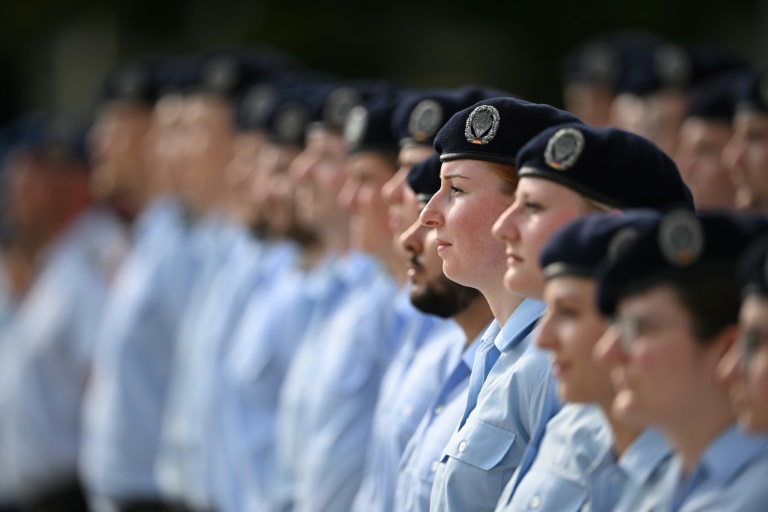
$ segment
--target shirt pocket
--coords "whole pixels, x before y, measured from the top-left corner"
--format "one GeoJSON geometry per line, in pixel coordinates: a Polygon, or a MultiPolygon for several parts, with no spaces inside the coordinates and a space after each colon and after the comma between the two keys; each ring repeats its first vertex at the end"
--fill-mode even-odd
{"type": "Polygon", "coordinates": [[[586,489],[576,482],[562,477],[549,471],[537,471],[535,467],[527,473],[516,489],[508,508],[504,509],[511,512],[528,511],[576,512],[582,510],[586,501],[586,489]]]}
{"type": "Polygon", "coordinates": [[[507,469],[518,466],[522,450],[513,450],[517,434],[469,417],[464,427],[454,434],[445,449],[443,460],[447,460],[446,456],[454,458],[485,471],[493,469],[507,469]]]}

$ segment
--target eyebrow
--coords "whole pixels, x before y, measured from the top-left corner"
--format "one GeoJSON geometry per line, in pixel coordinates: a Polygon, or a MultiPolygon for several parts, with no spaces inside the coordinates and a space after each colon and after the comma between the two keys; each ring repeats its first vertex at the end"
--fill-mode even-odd
{"type": "Polygon", "coordinates": [[[457,178],[468,179],[470,179],[462,175],[455,173],[452,174],[447,174],[443,175],[442,179],[447,180],[457,178]]]}

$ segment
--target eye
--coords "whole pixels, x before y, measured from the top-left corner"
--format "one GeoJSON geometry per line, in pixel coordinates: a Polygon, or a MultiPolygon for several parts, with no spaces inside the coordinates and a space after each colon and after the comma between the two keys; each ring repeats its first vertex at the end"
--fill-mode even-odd
{"type": "Polygon", "coordinates": [[[533,201],[528,200],[524,202],[524,205],[527,210],[537,212],[535,211],[540,211],[542,208],[540,204],[533,201]]]}
{"type": "Polygon", "coordinates": [[[457,193],[463,193],[464,191],[460,188],[454,185],[450,185],[450,190],[451,188],[452,193],[456,194],[457,193]]]}

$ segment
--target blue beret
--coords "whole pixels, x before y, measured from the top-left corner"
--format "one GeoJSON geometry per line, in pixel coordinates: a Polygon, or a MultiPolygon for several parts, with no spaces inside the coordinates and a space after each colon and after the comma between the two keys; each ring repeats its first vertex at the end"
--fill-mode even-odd
{"type": "Polygon", "coordinates": [[[420,203],[426,204],[431,198],[440,188],[441,184],[440,177],[441,163],[439,154],[435,153],[429,158],[418,163],[411,168],[407,176],[407,181],[410,187],[415,193],[417,198],[420,203]]]}
{"type": "Polygon", "coordinates": [[[136,60],[120,64],[109,72],[103,83],[101,99],[102,102],[121,101],[132,101],[152,105],[157,101],[165,87],[173,84],[177,64],[159,59],[148,59],[146,60],[136,60]]]}
{"type": "Polygon", "coordinates": [[[347,151],[351,154],[366,151],[396,153],[399,147],[398,142],[393,136],[391,129],[392,118],[398,99],[385,95],[371,98],[363,104],[354,107],[349,113],[345,122],[343,132],[347,146],[347,151]]]}
{"type": "Polygon", "coordinates": [[[640,233],[617,252],[615,259],[609,260],[599,277],[598,301],[600,310],[608,316],[613,314],[620,299],[630,294],[638,293],[665,282],[693,282],[697,280],[734,276],[737,260],[752,238],[768,228],[768,220],[755,215],[738,215],[711,212],[695,214],[689,210],[679,209],[667,213],[652,227],[640,233]]]}
{"type": "Polygon", "coordinates": [[[600,203],[617,208],[644,208],[667,209],[674,206],[683,206],[693,209],[693,199],[674,162],[653,143],[637,135],[614,128],[597,128],[579,124],[570,124],[546,129],[528,142],[519,154],[516,163],[519,177],[529,176],[552,180],[600,203]]]}
{"type": "Polygon", "coordinates": [[[735,92],[736,110],[751,110],[761,112],[768,112],[768,68],[754,71],[747,74],[741,82],[737,84],[735,92]]]}
{"type": "Polygon", "coordinates": [[[381,97],[391,98],[400,91],[400,87],[388,81],[371,81],[360,80],[354,81],[337,82],[318,89],[318,99],[323,100],[316,109],[317,102],[313,99],[310,121],[315,126],[338,132],[342,132],[348,115],[353,108],[372,98],[381,97]]]}
{"type": "Polygon", "coordinates": [[[565,111],[543,104],[537,104],[514,98],[494,98],[482,101],[453,115],[436,136],[434,147],[440,153],[442,162],[460,159],[480,160],[513,165],[520,149],[533,137],[546,128],[566,123],[582,123],[577,117],[565,111]]]}
{"type": "Polygon", "coordinates": [[[411,144],[432,146],[437,133],[450,117],[459,111],[485,99],[502,96],[511,96],[507,93],[489,88],[473,86],[465,86],[458,89],[438,89],[414,91],[404,96],[399,103],[393,116],[392,129],[394,136],[399,140],[401,145],[411,144]]]}
{"type": "Polygon", "coordinates": [[[276,144],[304,145],[306,128],[322,110],[325,104],[327,97],[333,86],[326,84],[309,84],[305,85],[289,87],[274,91],[275,95],[264,108],[263,117],[263,123],[271,140],[276,144]]]}
{"type": "Polygon", "coordinates": [[[743,287],[743,292],[744,296],[756,294],[759,295],[768,296],[768,233],[762,234],[751,242],[740,258],[737,267],[737,274],[743,287]]]}
{"type": "Polygon", "coordinates": [[[744,70],[748,68],[748,63],[741,57],[718,47],[706,45],[698,45],[682,46],[674,44],[665,44],[658,47],[654,54],[654,82],[653,86],[654,90],[670,87],[686,90],[721,74],[734,71],[744,70]]]}
{"type": "Polygon", "coordinates": [[[555,232],[544,247],[540,255],[540,263],[545,280],[562,275],[571,275],[593,278],[601,264],[607,257],[611,257],[628,238],[639,236],[638,233],[654,225],[661,218],[661,212],[649,209],[626,210],[622,215],[612,215],[604,213],[595,213],[573,221],[555,232]]]}
{"type": "Polygon", "coordinates": [[[6,128],[4,140],[7,153],[16,149],[23,149],[40,156],[62,163],[74,163],[88,169],[89,159],[86,141],[88,125],[78,118],[39,111],[26,114],[17,119],[6,128]]]}

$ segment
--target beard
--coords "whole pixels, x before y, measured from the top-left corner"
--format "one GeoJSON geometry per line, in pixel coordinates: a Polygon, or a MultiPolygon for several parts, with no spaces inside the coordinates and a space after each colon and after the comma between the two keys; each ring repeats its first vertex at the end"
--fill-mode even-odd
{"type": "Polygon", "coordinates": [[[474,300],[482,295],[478,290],[455,283],[442,274],[437,277],[429,280],[423,286],[419,287],[412,285],[410,295],[411,302],[415,308],[424,313],[444,318],[450,318],[465,310],[474,300]]]}

